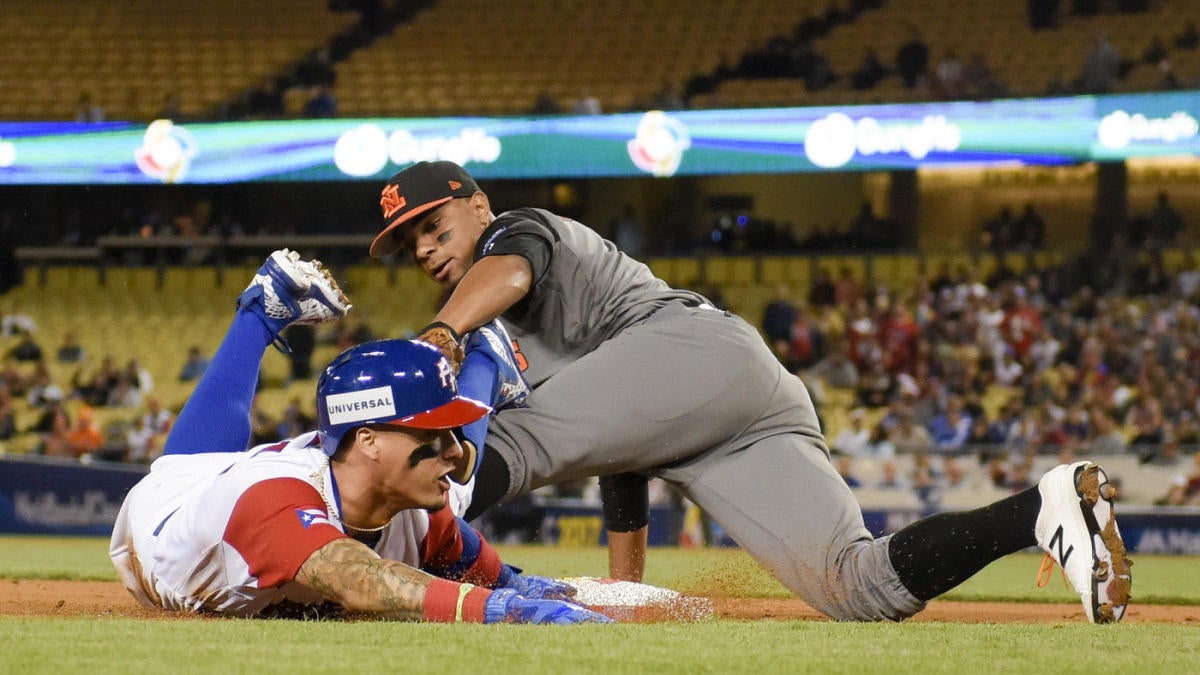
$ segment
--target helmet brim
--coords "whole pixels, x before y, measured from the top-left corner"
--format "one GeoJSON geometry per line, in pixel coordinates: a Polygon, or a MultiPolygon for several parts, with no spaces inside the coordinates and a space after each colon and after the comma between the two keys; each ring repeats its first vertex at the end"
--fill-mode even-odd
{"type": "Polygon", "coordinates": [[[459,395],[437,408],[390,420],[387,424],[399,426],[426,429],[448,429],[460,427],[483,418],[492,411],[490,407],[478,401],[459,395]]]}

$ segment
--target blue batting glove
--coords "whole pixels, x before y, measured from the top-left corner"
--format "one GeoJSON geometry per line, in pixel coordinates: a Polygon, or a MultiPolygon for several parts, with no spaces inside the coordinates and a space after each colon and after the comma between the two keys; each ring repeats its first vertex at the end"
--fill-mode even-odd
{"type": "Polygon", "coordinates": [[[606,616],[569,602],[557,600],[542,600],[525,598],[512,589],[503,588],[493,591],[485,604],[484,623],[557,624],[597,623],[613,623],[612,619],[606,616]]]}
{"type": "Polygon", "coordinates": [[[512,346],[512,341],[506,330],[498,320],[493,320],[471,332],[466,339],[465,353],[481,352],[497,365],[497,385],[491,405],[495,410],[516,407],[523,407],[531,389],[522,374],[512,346]]]}
{"type": "Polygon", "coordinates": [[[575,587],[568,583],[546,577],[521,574],[521,569],[505,564],[497,581],[497,588],[506,588],[515,590],[518,594],[530,599],[572,600],[576,593],[575,587]]]}

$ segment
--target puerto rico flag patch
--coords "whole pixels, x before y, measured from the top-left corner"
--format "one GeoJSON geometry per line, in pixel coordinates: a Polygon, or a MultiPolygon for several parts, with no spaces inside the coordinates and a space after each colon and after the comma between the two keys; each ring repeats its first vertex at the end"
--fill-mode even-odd
{"type": "Polygon", "coordinates": [[[323,510],[315,508],[309,508],[305,509],[296,509],[295,511],[303,527],[307,529],[314,525],[321,524],[331,524],[323,510]]]}

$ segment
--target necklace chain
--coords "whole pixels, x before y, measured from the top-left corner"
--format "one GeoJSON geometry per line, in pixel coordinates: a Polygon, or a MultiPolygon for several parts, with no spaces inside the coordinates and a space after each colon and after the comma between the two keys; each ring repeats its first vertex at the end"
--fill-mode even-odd
{"type": "Polygon", "coordinates": [[[360,527],[350,524],[344,517],[340,509],[336,508],[327,495],[325,479],[326,473],[331,474],[331,460],[326,457],[326,461],[322,467],[312,474],[314,480],[318,485],[318,490],[330,514],[337,513],[339,519],[344,526],[359,532],[378,532],[383,530],[390,526],[395,517],[395,515],[381,526],[373,527],[360,527]]]}

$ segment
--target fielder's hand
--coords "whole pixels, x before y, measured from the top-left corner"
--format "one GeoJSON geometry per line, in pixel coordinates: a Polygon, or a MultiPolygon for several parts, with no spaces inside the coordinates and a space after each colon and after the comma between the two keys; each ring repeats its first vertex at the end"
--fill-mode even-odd
{"type": "Polygon", "coordinates": [[[521,574],[521,569],[505,564],[497,583],[497,588],[506,588],[515,590],[519,595],[532,599],[571,600],[576,594],[576,588],[569,583],[541,576],[521,574]]]}
{"type": "Polygon", "coordinates": [[[604,615],[565,601],[527,599],[511,589],[498,589],[486,600],[484,623],[574,624],[591,622],[600,623],[612,623],[612,619],[604,615]]]}
{"type": "Polygon", "coordinates": [[[435,322],[422,329],[416,339],[437,347],[450,362],[456,375],[460,369],[464,356],[464,352],[461,343],[461,338],[449,325],[439,322],[435,322]]]}

